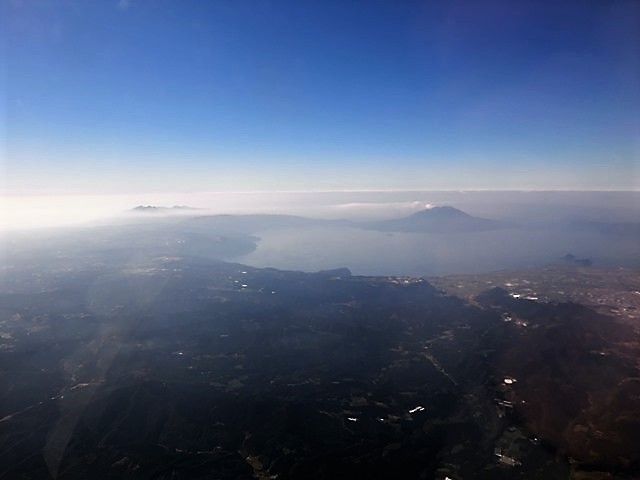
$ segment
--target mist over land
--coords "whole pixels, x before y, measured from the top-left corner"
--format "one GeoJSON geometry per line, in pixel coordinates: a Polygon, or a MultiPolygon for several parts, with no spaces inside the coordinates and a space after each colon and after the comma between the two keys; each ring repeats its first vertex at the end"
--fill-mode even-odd
{"type": "Polygon", "coordinates": [[[236,261],[256,266],[308,271],[347,267],[357,274],[378,275],[434,275],[477,272],[546,265],[559,261],[567,253],[590,260],[600,266],[639,266],[640,250],[637,240],[640,219],[640,194],[636,192],[291,192],[272,193],[248,192],[244,193],[85,197],[73,196],[61,198],[32,197],[12,200],[14,209],[9,211],[4,235],[14,247],[27,242],[47,248],[59,241],[72,242],[77,236],[82,249],[104,236],[128,245],[182,241],[181,247],[204,257],[236,261]],[[445,212],[444,220],[431,218],[435,212],[445,212]],[[91,219],[82,214],[84,209],[91,210],[91,219]],[[224,249],[216,238],[224,236],[224,249]],[[148,208],[136,207],[135,201],[148,208]]]}
{"type": "Polygon", "coordinates": [[[167,207],[181,205],[201,209],[194,214],[288,214],[319,218],[366,220],[381,220],[406,216],[434,205],[450,205],[472,215],[500,220],[522,220],[533,223],[573,218],[633,222],[638,220],[638,192],[499,191],[357,191],[297,192],[282,192],[143,193],[124,195],[5,195],[0,198],[3,218],[2,231],[21,229],[78,225],[93,221],[119,221],[131,217],[129,210],[139,205],[167,207]]]}

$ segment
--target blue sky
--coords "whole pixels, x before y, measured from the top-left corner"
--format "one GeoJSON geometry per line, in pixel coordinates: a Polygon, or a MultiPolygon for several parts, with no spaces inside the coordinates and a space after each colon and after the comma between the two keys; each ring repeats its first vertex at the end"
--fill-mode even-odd
{"type": "Polygon", "coordinates": [[[152,191],[408,189],[640,189],[640,19],[640,3],[633,1],[517,2],[221,1],[7,1],[0,6],[2,45],[0,85],[4,109],[3,187],[7,193],[130,193],[152,191]]]}

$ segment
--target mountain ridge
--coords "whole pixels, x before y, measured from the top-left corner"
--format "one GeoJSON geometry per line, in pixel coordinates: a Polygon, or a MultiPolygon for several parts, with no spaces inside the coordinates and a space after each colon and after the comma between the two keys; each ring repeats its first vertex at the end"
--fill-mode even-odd
{"type": "Polygon", "coordinates": [[[452,206],[438,206],[422,210],[401,218],[365,223],[363,227],[369,230],[390,231],[413,233],[459,233],[492,230],[502,228],[506,228],[508,224],[494,220],[473,216],[452,206]]]}

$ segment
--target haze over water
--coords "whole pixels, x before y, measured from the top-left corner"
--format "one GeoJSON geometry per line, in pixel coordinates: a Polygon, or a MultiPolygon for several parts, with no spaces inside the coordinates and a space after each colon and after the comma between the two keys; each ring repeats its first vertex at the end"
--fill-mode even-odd
{"type": "Polygon", "coordinates": [[[236,214],[284,214],[336,219],[378,219],[402,216],[433,206],[452,205],[470,214],[499,219],[522,219],[526,221],[547,221],[572,216],[591,220],[602,219],[632,222],[640,218],[640,192],[556,192],[444,191],[427,192],[411,191],[339,191],[335,192],[225,192],[124,194],[100,195],[7,195],[0,197],[0,211],[3,218],[2,230],[7,230],[67,226],[80,226],[89,222],[119,221],[133,217],[130,209],[139,205],[166,206],[182,205],[199,209],[187,213],[191,215],[236,214]]]}
{"type": "Polygon", "coordinates": [[[318,219],[343,219],[357,222],[405,217],[435,206],[452,206],[474,216],[507,222],[510,227],[491,231],[452,234],[379,232],[347,226],[288,228],[267,228],[258,225],[252,232],[256,243],[255,250],[243,256],[223,258],[255,266],[310,271],[346,267],[356,274],[389,275],[433,275],[490,271],[499,269],[535,267],[557,262],[568,253],[589,259],[601,266],[640,266],[640,247],[635,234],[640,216],[640,192],[425,192],[361,191],[357,192],[246,192],[81,196],[17,196],[3,199],[9,217],[4,231],[11,238],[11,232],[68,233],[71,238],[86,227],[109,226],[117,231],[119,225],[143,223],[161,224],[171,219],[215,215],[280,214],[301,216],[318,219]],[[172,209],[156,212],[133,212],[135,205],[167,206],[186,205],[195,209],[172,209]],[[626,234],[612,233],[607,230],[619,230],[621,224],[626,234]]]}

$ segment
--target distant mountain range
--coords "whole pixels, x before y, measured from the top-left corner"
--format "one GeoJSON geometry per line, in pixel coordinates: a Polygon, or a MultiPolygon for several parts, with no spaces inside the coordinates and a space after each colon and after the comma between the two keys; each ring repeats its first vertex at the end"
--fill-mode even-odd
{"type": "MultiPolygon", "coordinates": [[[[513,226],[507,223],[473,216],[451,206],[440,206],[423,210],[405,217],[379,221],[359,222],[347,220],[332,220],[307,218],[298,216],[265,214],[239,215],[207,215],[197,216],[189,220],[191,227],[248,233],[275,228],[296,228],[320,226],[325,227],[348,227],[387,232],[426,233],[464,233],[493,230],[513,226]]],[[[176,206],[170,207],[141,205],[132,209],[133,212],[152,213],[175,213],[199,210],[195,208],[186,206],[176,206]]]]}
{"type": "Polygon", "coordinates": [[[154,213],[176,211],[184,211],[199,210],[193,207],[181,205],[177,205],[170,207],[161,206],[145,205],[139,205],[135,207],[130,211],[137,212],[154,213]]]}
{"type": "Polygon", "coordinates": [[[290,215],[257,214],[243,215],[222,215],[212,215],[192,217],[188,221],[190,228],[213,230],[224,232],[242,233],[249,234],[269,229],[297,228],[320,227],[337,227],[342,226],[353,227],[358,225],[347,220],[338,220],[316,219],[290,215]]]}

